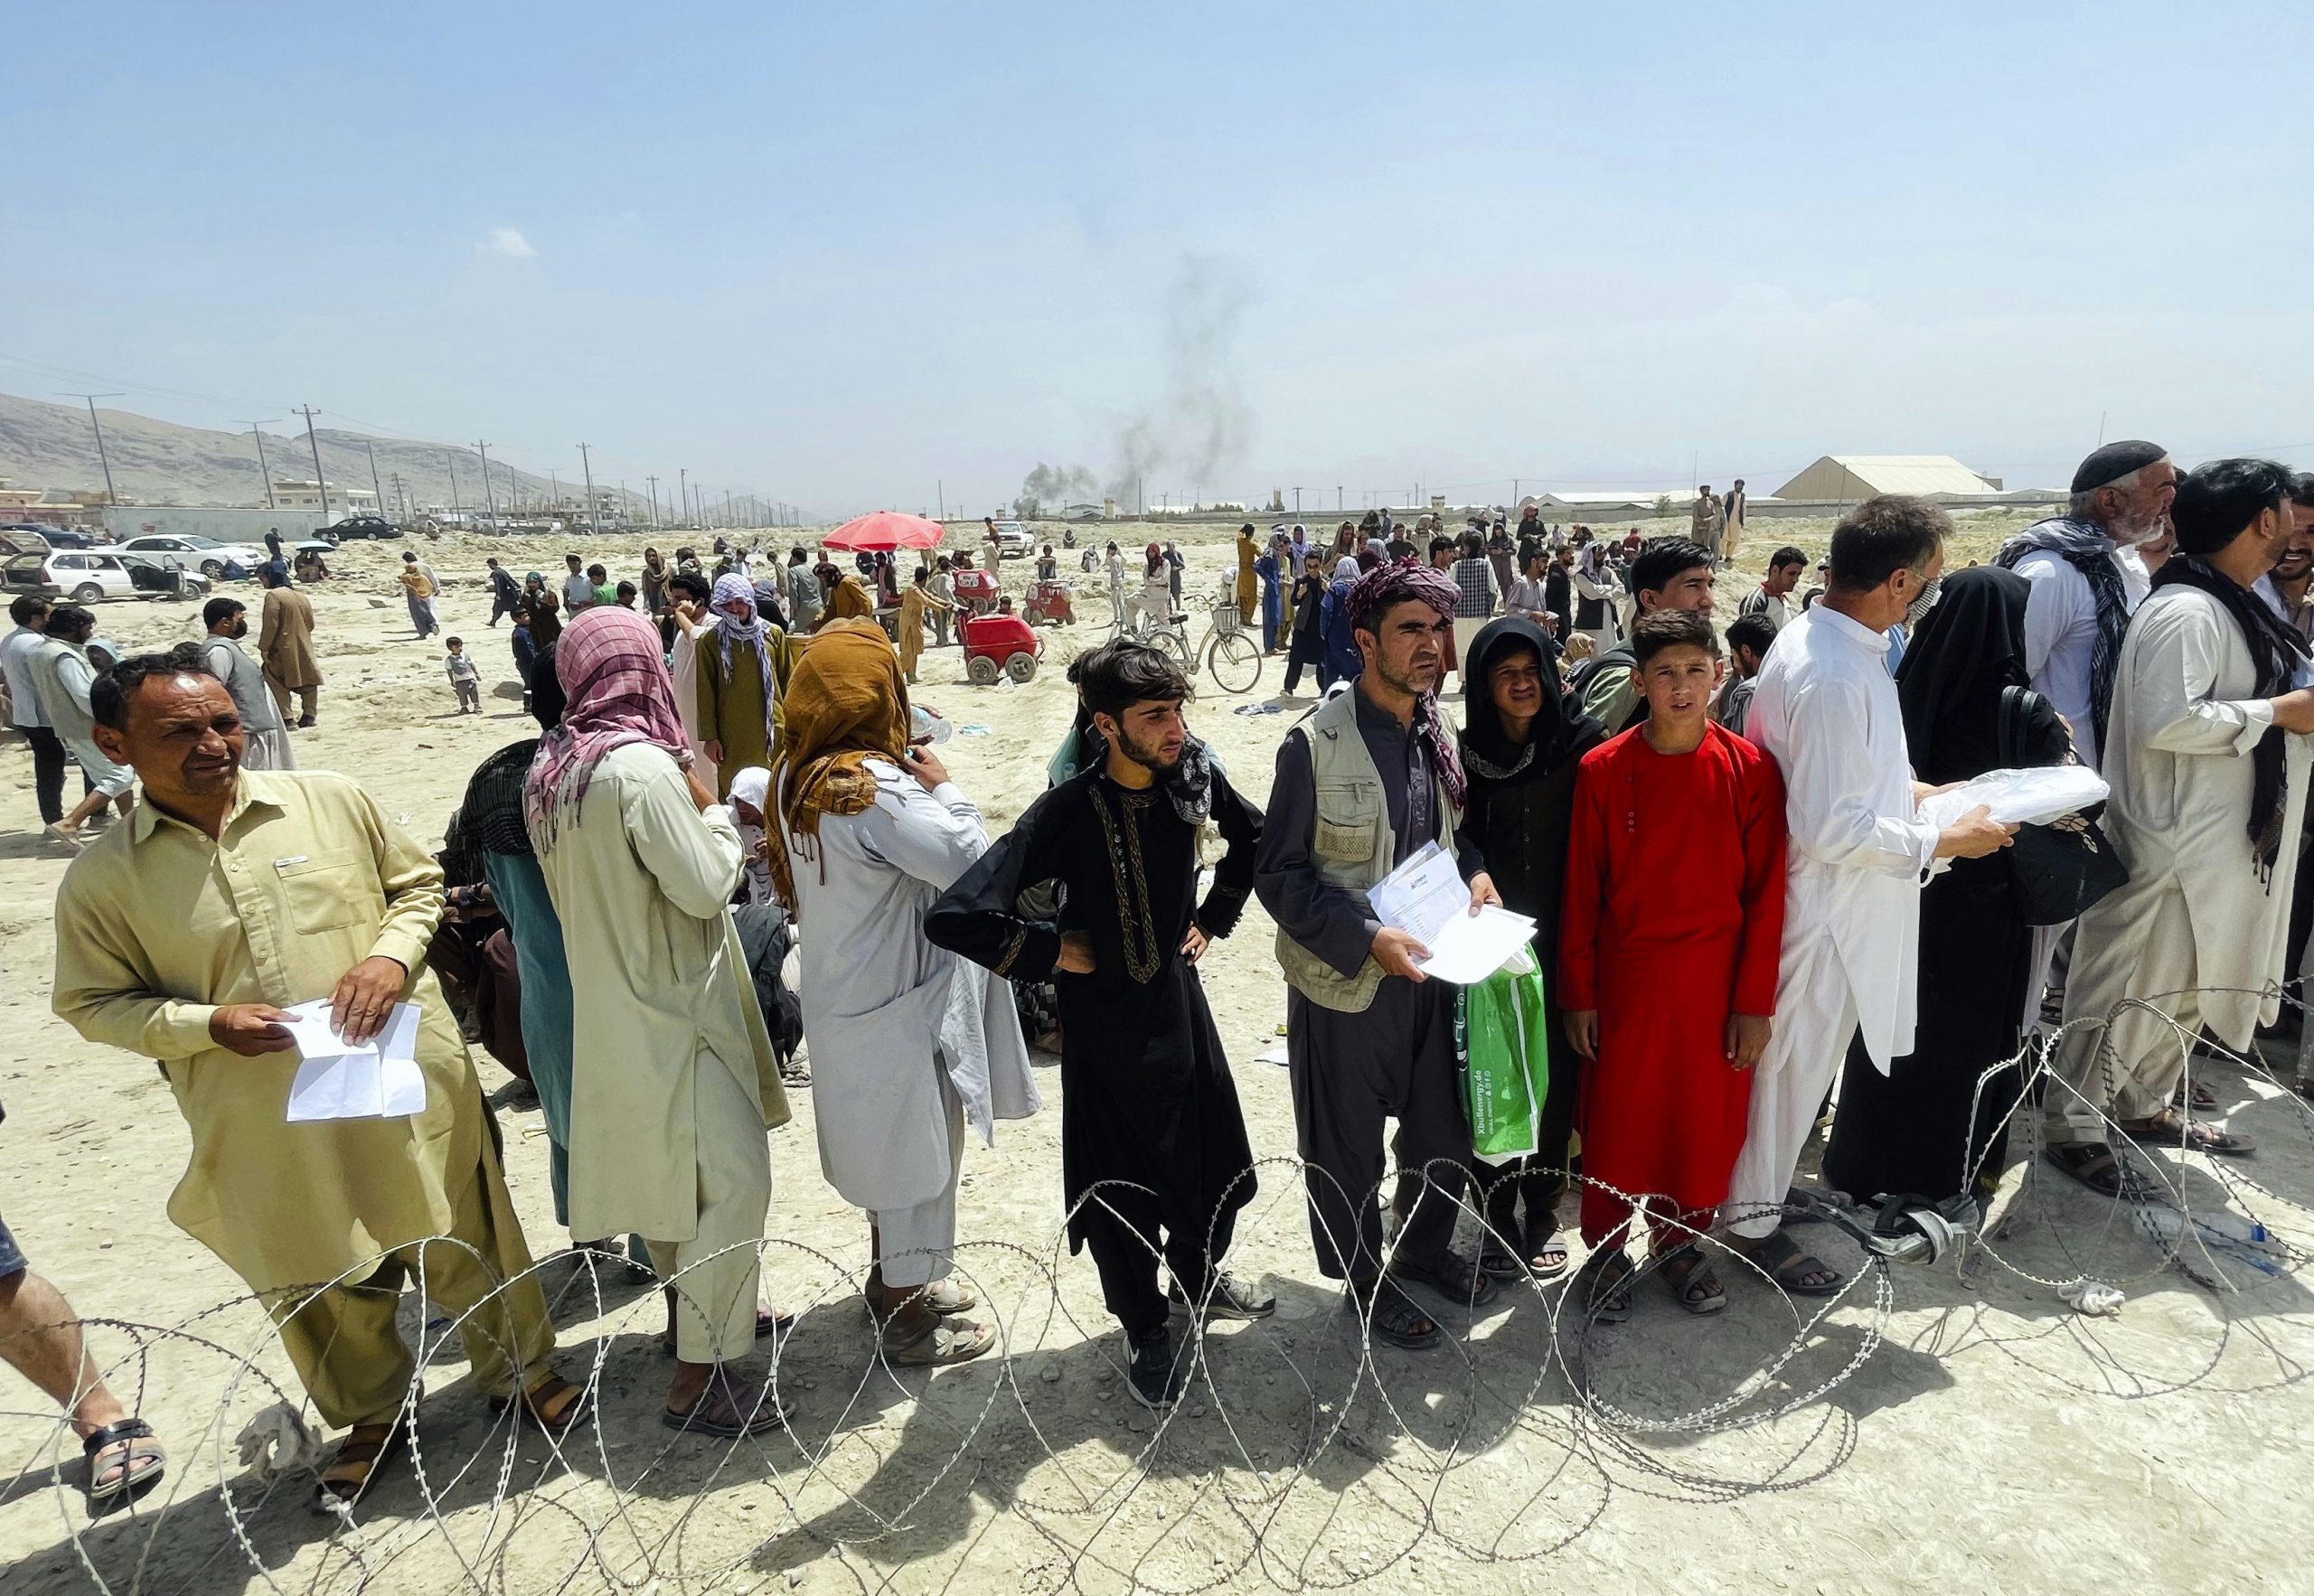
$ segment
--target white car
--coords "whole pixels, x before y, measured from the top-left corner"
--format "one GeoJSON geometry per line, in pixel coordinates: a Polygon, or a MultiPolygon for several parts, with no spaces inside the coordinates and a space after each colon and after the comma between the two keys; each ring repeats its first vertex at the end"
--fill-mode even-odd
{"type": "Polygon", "coordinates": [[[1000,559],[1026,557],[1033,551],[1033,538],[1028,528],[1021,521],[1014,520],[1002,520],[992,523],[1000,559]]]}
{"type": "Polygon", "coordinates": [[[122,552],[140,553],[165,567],[197,571],[213,580],[223,576],[229,560],[252,573],[269,558],[262,547],[241,544],[230,544],[198,535],[149,534],[129,539],[118,546],[122,552]]]}
{"type": "Polygon", "coordinates": [[[0,584],[10,593],[64,599],[82,606],[105,599],[126,599],[144,596],[122,557],[110,551],[53,550],[45,554],[26,553],[11,558],[0,568],[0,584]]]}

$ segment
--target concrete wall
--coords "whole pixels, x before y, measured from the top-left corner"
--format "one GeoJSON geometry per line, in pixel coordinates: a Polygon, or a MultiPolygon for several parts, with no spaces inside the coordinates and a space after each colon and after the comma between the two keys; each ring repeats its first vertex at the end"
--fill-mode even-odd
{"type": "Polygon", "coordinates": [[[105,526],[116,540],[158,534],[208,537],[224,541],[261,544],[267,530],[277,530],[287,543],[312,537],[316,529],[334,521],[316,511],[122,505],[105,510],[105,526]]]}

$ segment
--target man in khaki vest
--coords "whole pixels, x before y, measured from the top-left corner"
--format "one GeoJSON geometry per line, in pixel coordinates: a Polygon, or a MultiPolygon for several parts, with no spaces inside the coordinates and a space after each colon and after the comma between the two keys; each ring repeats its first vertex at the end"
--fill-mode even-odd
{"type": "Polygon", "coordinates": [[[1413,1349],[1436,1345],[1440,1328],[1395,1281],[1384,1282],[1378,1190],[1384,1173],[1384,1120],[1398,1121],[1393,1150],[1401,1171],[1396,1210],[1407,1216],[1397,1235],[1388,1273],[1425,1282],[1452,1300],[1474,1306],[1492,1297],[1494,1282],[1450,1246],[1471,1140],[1457,1095],[1453,1034],[1454,988],[1426,980],[1417,963],[1428,953],[1406,932],[1379,925],[1366,895],[1398,861],[1434,840],[1454,855],[1476,906],[1500,901],[1471,838],[1458,837],[1454,822],[1464,788],[1452,725],[1435,698],[1458,594],[1452,577],[1410,559],[1370,570],[1348,593],[1348,612],[1364,666],[1350,690],[1327,699],[1282,742],[1256,865],[1256,891],[1278,925],[1277,953],[1288,983],[1288,1048],[1299,1150],[1305,1164],[1314,1243],[1321,1271],[1350,1281],[1353,1303],[1381,1339],[1413,1349]]]}

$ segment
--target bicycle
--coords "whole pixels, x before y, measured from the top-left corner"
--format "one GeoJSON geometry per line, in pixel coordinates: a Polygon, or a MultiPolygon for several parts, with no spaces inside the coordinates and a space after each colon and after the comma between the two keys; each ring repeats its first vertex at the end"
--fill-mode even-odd
{"type": "Polygon", "coordinates": [[[1205,668],[1225,692],[1237,696],[1252,690],[1260,679],[1263,653],[1246,632],[1232,588],[1225,587],[1209,606],[1209,629],[1201,649],[1205,668]]]}

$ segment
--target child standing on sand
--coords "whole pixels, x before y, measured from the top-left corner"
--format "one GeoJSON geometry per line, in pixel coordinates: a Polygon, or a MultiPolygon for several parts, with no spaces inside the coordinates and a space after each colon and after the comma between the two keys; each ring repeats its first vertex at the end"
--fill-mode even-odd
{"type": "Polygon", "coordinates": [[[446,663],[447,672],[456,693],[460,714],[481,712],[478,669],[474,661],[464,653],[462,639],[453,636],[447,639],[447,654],[446,663]]]}

